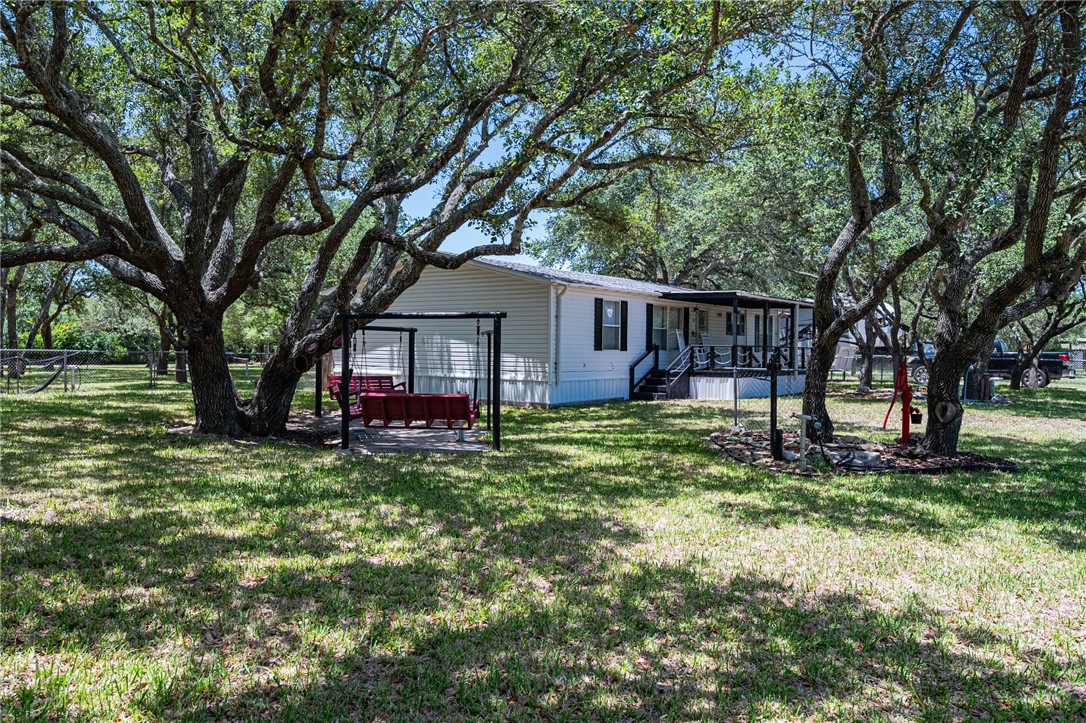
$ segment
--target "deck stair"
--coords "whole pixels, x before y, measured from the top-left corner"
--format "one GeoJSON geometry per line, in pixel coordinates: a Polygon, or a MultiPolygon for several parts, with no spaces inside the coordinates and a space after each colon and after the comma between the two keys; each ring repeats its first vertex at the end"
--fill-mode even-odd
{"type": "Polygon", "coordinates": [[[635,390],[633,399],[640,400],[664,400],[668,399],[668,369],[652,369],[640,383],[635,390]]]}
{"type": "Polygon", "coordinates": [[[653,358],[653,364],[639,380],[636,376],[637,365],[649,357],[648,351],[630,366],[630,398],[637,400],[661,400],[690,398],[690,376],[692,369],[691,347],[684,348],[664,369],[659,366],[658,348],[654,347],[651,351],[653,358]]]}

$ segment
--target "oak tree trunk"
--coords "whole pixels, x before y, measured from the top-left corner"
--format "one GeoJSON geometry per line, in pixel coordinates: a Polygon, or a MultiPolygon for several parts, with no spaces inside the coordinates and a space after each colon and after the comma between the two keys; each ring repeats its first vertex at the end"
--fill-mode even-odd
{"type": "Polygon", "coordinates": [[[17,329],[17,322],[15,298],[12,294],[6,301],[5,315],[7,320],[7,340],[6,344],[9,349],[15,349],[19,348],[17,329]]]}
{"type": "Polygon", "coordinates": [[[827,441],[833,438],[833,424],[826,406],[826,395],[830,370],[836,355],[836,340],[822,336],[814,341],[810,350],[803,395],[803,414],[813,416],[820,424],[820,429],[812,422],[808,423],[807,435],[814,441],[827,441]]]}
{"type": "Polygon", "coordinates": [[[187,357],[187,363],[192,372],[191,378],[196,417],[195,426],[198,432],[227,435],[233,437],[242,436],[245,432],[240,411],[240,402],[227,361],[221,324],[208,324],[198,329],[186,324],[185,353],[178,355],[180,365],[182,357],[187,357]]]}
{"type": "Polygon", "coordinates": [[[925,448],[932,452],[943,454],[956,454],[962,421],[962,407],[959,391],[959,383],[965,370],[973,360],[956,356],[948,351],[939,353],[932,363],[927,397],[927,423],[924,441],[925,448]]]}
{"type": "Polygon", "coordinates": [[[1013,390],[1019,390],[1022,385],[1022,378],[1025,370],[1032,362],[1032,358],[1024,356],[1013,366],[1010,373],[1009,388],[1013,390]]]}
{"type": "Polygon", "coordinates": [[[869,391],[872,387],[873,381],[873,360],[874,352],[873,345],[867,344],[861,344],[859,347],[861,358],[860,376],[858,384],[858,389],[869,391]]]}
{"type": "Polygon", "coordinates": [[[243,409],[247,431],[260,437],[284,432],[297,386],[302,374],[312,365],[312,361],[301,358],[291,358],[280,347],[267,362],[257,382],[253,397],[244,403],[243,409]]]}

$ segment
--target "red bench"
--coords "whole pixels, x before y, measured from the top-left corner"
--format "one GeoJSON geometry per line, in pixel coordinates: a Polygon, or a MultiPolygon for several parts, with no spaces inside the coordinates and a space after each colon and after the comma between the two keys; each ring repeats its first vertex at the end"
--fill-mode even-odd
{"type": "MultiPolygon", "coordinates": [[[[341,386],[337,376],[337,381],[329,381],[329,396],[336,402],[339,407],[342,403],[341,386]]],[[[350,420],[358,419],[362,416],[361,407],[356,403],[348,405],[348,415],[350,420]]],[[[352,390],[356,393],[357,390],[352,390]]]]}
{"type": "MultiPolygon", "coordinates": [[[[359,395],[357,403],[350,404],[348,408],[349,420],[362,419],[365,427],[383,426],[387,427],[398,422],[409,428],[416,422],[423,422],[428,429],[438,422],[444,422],[446,427],[452,429],[456,423],[459,430],[473,428],[474,421],[479,417],[479,400],[472,401],[467,394],[410,394],[394,391],[380,392],[367,392],[359,395]]],[[[341,403],[341,386],[338,381],[329,383],[329,394],[337,403],[341,403]]]]}
{"type": "MultiPolygon", "coordinates": [[[[395,383],[392,375],[368,375],[358,376],[352,375],[350,383],[349,393],[353,395],[363,392],[392,392],[398,390],[406,392],[406,386],[404,382],[395,383]]],[[[329,375],[328,380],[329,385],[342,383],[342,375],[329,375]]]]}
{"type": "Polygon", "coordinates": [[[429,429],[434,423],[444,421],[448,428],[452,428],[454,423],[465,425],[470,430],[475,420],[479,417],[479,400],[472,401],[467,394],[407,394],[403,398],[405,405],[405,418],[415,421],[423,421],[429,429]]]}

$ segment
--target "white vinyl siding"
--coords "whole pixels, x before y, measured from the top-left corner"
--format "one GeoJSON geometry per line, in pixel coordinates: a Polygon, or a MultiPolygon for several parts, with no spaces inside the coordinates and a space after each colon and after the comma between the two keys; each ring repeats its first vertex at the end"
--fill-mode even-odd
{"type": "MultiPolygon", "coordinates": [[[[502,321],[502,361],[503,399],[513,403],[547,404],[548,400],[550,341],[550,285],[495,270],[466,265],[454,270],[428,268],[421,275],[418,282],[403,293],[388,310],[398,312],[507,311],[508,317],[502,321]]],[[[488,397],[484,382],[486,367],[486,337],[476,335],[476,320],[381,320],[373,323],[388,326],[413,326],[418,328],[416,347],[416,391],[473,393],[477,381],[479,398],[488,397]]],[[[407,359],[407,334],[401,347],[398,334],[385,332],[366,332],[365,359],[362,353],[361,333],[355,335],[356,350],[352,351],[352,367],[361,373],[392,374],[399,381],[406,379],[407,359]]],[[[493,322],[484,318],[479,325],[479,331],[490,331],[493,322]]],[[[338,352],[334,360],[338,368],[338,352]]]]}

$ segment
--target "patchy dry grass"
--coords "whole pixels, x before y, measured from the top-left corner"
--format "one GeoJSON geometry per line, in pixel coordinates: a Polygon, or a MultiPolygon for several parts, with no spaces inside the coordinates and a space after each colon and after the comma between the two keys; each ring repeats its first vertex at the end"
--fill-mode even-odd
{"type": "MultiPolygon", "coordinates": [[[[775,477],[730,462],[706,448],[703,437],[723,424],[726,409],[704,403],[632,403],[559,410],[508,410],[506,452],[483,456],[408,456],[350,459],[325,451],[276,444],[259,446],[172,436],[166,426],[191,414],[186,389],[117,383],[66,396],[3,397],[2,604],[0,706],[6,719],[556,720],[721,719],[905,720],[1081,718],[1086,715],[1086,386],[1069,382],[1014,394],[1012,408],[970,408],[964,442],[972,450],[1022,462],[1023,474],[1004,475],[775,477]]],[[[872,435],[885,404],[838,398],[834,403],[846,430],[872,435]]]]}

